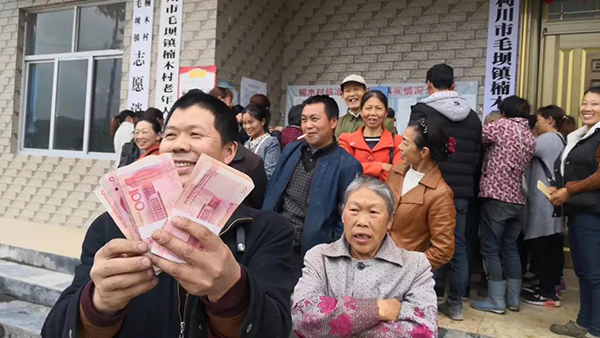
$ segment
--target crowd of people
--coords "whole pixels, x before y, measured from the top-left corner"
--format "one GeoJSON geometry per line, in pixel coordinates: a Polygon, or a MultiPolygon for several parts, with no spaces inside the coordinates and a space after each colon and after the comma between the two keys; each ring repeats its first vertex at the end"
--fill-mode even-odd
{"type": "Polygon", "coordinates": [[[387,94],[369,89],[363,77],[353,74],[341,81],[341,92],[349,110],[341,119],[337,103],[330,96],[314,95],[290,110],[286,127],[271,126],[270,100],[264,95],[254,95],[247,106],[233,106],[233,94],[229,89],[216,87],[207,94],[193,89],[178,100],[163,121],[161,111],[151,108],[142,113],[125,110],[113,119],[112,129],[119,168],[149,155],[172,152],[175,161],[195,161],[204,153],[251,176],[256,187],[228,222],[230,230],[218,237],[202,226],[185,219],[174,219],[175,225],[198,240],[205,248],[200,251],[159,230],[152,239],[186,259],[184,264],[167,262],[149,254],[146,243],[124,240],[111,218],[104,213],[91,226],[83,244],[82,263],[71,286],[65,290],[48,317],[43,332],[48,336],[70,336],[74,330],[81,337],[167,337],[240,337],[289,337],[291,333],[301,337],[437,337],[438,312],[454,320],[464,320],[463,303],[471,297],[471,276],[484,275],[476,293],[483,297],[469,302],[473,309],[500,314],[520,310],[520,301],[539,306],[560,307],[564,264],[563,245],[567,231],[574,268],[580,284],[580,309],[576,321],[551,325],[550,331],[572,337],[600,337],[600,87],[593,87],[585,92],[578,114],[581,127],[559,106],[540,107],[534,115],[526,99],[510,95],[483,122],[455,90],[453,69],[444,63],[430,68],[426,75],[428,97],[412,107],[406,129],[399,135],[394,125],[396,113],[388,105],[387,94]],[[164,271],[156,277],[152,264],[164,271]]]}

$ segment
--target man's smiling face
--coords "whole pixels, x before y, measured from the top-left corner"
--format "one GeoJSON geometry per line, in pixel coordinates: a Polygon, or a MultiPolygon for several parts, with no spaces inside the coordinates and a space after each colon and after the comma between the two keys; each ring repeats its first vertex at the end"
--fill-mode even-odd
{"type": "Polygon", "coordinates": [[[366,87],[362,84],[355,82],[348,82],[343,85],[343,90],[342,94],[345,101],[349,109],[353,111],[358,111],[360,108],[360,103],[363,97],[366,92],[366,87]]]}
{"type": "Polygon", "coordinates": [[[232,161],[237,149],[237,144],[234,142],[224,145],[220,134],[215,127],[215,117],[212,112],[197,105],[193,105],[187,108],[177,108],[173,113],[165,129],[164,138],[160,146],[160,153],[172,153],[177,169],[181,181],[184,186],[189,182],[191,174],[198,159],[204,153],[217,160],[228,164],[232,161]]]}

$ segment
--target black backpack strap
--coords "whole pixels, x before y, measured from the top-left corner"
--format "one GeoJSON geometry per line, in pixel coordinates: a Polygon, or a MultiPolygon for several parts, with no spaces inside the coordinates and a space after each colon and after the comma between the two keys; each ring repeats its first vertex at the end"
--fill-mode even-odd
{"type": "Polygon", "coordinates": [[[395,145],[395,133],[392,133],[392,144],[393,144],[391,148],[390,147],[389,156],[389,164],[393,164],[394,153],[395,145]]]}

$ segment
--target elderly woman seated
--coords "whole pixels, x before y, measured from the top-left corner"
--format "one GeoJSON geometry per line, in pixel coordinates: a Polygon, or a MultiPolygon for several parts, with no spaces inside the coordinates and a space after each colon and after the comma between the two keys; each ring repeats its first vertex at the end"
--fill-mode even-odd
{"type": "Polygon", "coordinates": [[[303,274],[294,290],[292,311],[294,330],[299,337],[437,337],[437,305],[430,263],[423,253],[413,252],[398,248],[387,234],[393,221],[394,195],[386,184],[377,179],[365,177],[354,180],[346,190],[342,214],[344,226],[344,236],[335,242],[314,247],[305,256],[303,274]]]}

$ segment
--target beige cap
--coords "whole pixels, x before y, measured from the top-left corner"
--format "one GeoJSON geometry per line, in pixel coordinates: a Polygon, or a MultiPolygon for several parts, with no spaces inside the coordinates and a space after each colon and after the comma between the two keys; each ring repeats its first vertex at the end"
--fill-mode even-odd
{"type": "Polygon", "coordinates": [[[362,76],[354,74],[352,74],[344,78],[344,79],[341,84],[341,87],[343,87],[343,85],[350,82],[354,82],[359,83],[367,87],[366,81],[365,80],[362,76]]]}

